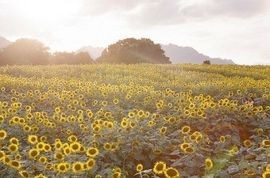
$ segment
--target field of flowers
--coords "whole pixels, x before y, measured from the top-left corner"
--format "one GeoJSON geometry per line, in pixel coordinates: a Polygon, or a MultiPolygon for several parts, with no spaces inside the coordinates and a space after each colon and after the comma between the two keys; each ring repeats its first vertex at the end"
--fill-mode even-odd
{"type": "Polygon", "coordinates": [[[190,177],[194,178],[205,177],[237,178],[261,177],[270,178],[270,67],[256,66],[249,66],[187,65],[159,65],[141,64],[139,65],[93,65],[63,66],[12,66],[0,67],[0,178],[27,177],[43,178],[48,177],[74,177],[79,178],[93,177],[97,178],[144,177],[165,178],[190,177]]]}

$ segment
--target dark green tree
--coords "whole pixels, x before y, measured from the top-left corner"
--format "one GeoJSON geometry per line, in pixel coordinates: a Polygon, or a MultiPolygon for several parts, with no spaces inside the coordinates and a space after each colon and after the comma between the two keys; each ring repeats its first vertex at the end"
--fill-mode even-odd
{"type": "Polygon", "coordinates": [[[102,53],[101,57],[97,59],[97,61],[103,63],[128,64],[143,63],[164,64],[171,63],[168,57],[165,56],[164,52],[159,44],[155,44],[154,42],[149,39],[144,38],[140,39],[130,38],[126,38],[128,39],[121,40],[114,44],[108,46],[102,53]]]}

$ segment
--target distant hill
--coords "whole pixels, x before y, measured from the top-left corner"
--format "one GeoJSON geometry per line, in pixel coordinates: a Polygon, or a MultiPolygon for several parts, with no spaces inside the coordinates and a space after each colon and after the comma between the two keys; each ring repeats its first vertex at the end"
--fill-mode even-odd
{"type": "Polygon", "coordinates": [[[8,46],[11,42],[6,39],[2,37],[0,37],[0,48],[4,48],[8,46]]]}
{"type": "MultiPolygon", "coordinates": [[[[172,63],[176,64],[180,63],[184,63],[201,64],[205,60],[210,60],[212,64],[235,64],[232,60],[226,59],[216,58],[212,58],[206,55],[200,53],[193,48],[191,47],[183,47],[172,44],[166,45],[162,45],[161,43],[161,48],[165,51],[165,55],[169,57],[172,63]]],[[[102,51],[106,48],[99,47],[87,46],[78,50],[78,52],[88,52],[89,54],[94,60],[101,56],[102,51]]]]}
{"type": "Polygon", "coordinates": [[[92,59],[94,59],[94,60],[101,56],[101,54],[104,49],[105,48],[100,47],[86,46],[87,47],[83,47],[76,52],[88,52],[92,59]]]}
{"type": "Polygon", "coordinates": [[[217,58],[212,58],[203,54],[200,53],[194,49],[190,47],[183,47],[172,44],[167,45],[163,45],[161,44],[162,49],[165,51],[165,55],[168,56],[173,64],[186,63],[197,64],[201,64],[206,60],[210,60],[212,64],[235,64],[232,60],[217,58]]]}

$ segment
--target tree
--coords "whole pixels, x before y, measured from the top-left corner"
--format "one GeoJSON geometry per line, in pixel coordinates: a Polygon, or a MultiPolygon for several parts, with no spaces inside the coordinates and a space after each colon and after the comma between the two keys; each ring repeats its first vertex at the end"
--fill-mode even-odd
{"type": "Polygon", "coordinates": [[[75,54],[75,58],[77,62],[77,64],[87,64],[94,63],[94,61],[91,57],[88,52],[80,52],[75,54]]]}
{"type": "Polygon", "coordinates": [[[55,52],[50,58],[50,64],[87,64],[94,63],[94,61],[87,52],[81,52],[77,53],[71,52],[55,52]]]}
{"type": "Polygon", "coordinates": [[[126,38],[128,39],[121,40],[114,44],[108,46],[102,53],[101,57],[97,59],[98,62],[105,63],[122,63],[127,64],[144,63],[163,64],[167,63],[171,63],[168,57],[165,56],[164,52],[159,44],[154,44],[154,42],[149,39],[144,38],[140,39],[130,38],[126,38]]]}
{"type": "Polygon", "coordinates": [[[209,64],[211,64],[210,60],[206,60],[202,62],[204,63],[203,64],[211,65],[209,64]]]}
{"type": "Polygon", "coordinates": [[[49,56],[48,48],[46,47],[40,42],[36,40],[30,39],[20,39],[13,43],[12,43],[2,50],[2,51],[0,55],[0,64],[3,65],[9,64],[10,65],[27,65],[25,64],[39,65],[48,64],[48,60],[49,56]]]}

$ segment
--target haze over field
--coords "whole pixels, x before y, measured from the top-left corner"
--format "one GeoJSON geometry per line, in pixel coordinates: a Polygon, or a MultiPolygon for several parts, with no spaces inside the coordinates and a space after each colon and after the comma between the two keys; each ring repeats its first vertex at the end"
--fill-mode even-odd
{"type": "Polygon", "coordinates": [[[23,1],[17,0],[0,0],[0,35],[12,41],[22,37],[34,38],[42,41],[54,51],[75,51],[85,46],[98,46],[105,47],[109,44],[114,43],[120,39],[131,37],[139,38],[144,37],[152,39],[155,43],[167,44],[171,43],[180,46],[189,46],[208,56],[227,59],[231,59],[238,64],[270,64],[270,36],[269,32],[270,26],[270,1],[266,0],[169,0],[141,0],[135,1],[113,0],[109,1],[101,0],[27,0],[23,1]]]}

